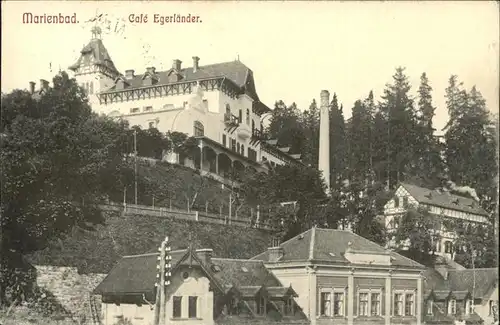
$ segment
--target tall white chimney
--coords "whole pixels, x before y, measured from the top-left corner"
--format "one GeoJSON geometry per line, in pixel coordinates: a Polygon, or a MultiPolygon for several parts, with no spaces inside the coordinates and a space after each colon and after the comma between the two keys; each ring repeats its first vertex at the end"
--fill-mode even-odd
{"type": "Polygon", "coordinates": [[[330,140],[329,131],[329,99],[330,93],[326,90],[322,90],[321,93],[320,116],[320,120],[319,155],[319,160],[318,167],[323,176],[326,186],[326,191],[328,195],[330,192],[330,149],[329,138],[330,140]]]}

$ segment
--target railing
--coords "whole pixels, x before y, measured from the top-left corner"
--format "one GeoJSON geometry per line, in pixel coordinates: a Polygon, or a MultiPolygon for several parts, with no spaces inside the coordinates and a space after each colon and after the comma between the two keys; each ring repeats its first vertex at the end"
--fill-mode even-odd
{"type": "Polygon", "coordinates": [[[239,125],[239,118],[232,114],[225,113],[224,116],[224,122],[230,125],[236,126],[239,125]]]}
{"type": "Polygon", "coordinates": [[[120,212],[126,214],[133,214],[162,217],[167,217],[180,220],[195,221],[199,221],[217,224],[230,225],[267,230],[273,230],[272,226],[266,223],[261,222],[257,223],[250,220],[246,220],[230,218],[228,215],[217,214],[197,211],[192,211],[170,208],[146,206],[142,205],[128,204],[109,203],[107,204],[101,204],[100,207],[102,210],[120,212]]]}

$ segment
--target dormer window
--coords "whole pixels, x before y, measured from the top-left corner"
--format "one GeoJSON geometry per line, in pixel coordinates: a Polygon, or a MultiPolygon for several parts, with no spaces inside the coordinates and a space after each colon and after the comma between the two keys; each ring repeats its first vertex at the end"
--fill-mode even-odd
{"type": "Polygon", "coordinates": [[[465,309],[467,315],[469,315],[473,314],[474,310],[474,303],[472,299],[468,299],[466,302],[465,309]]]}
{"type": "Polygon", "coordinates": [[[433,315],[433,300],[431,299],[430,298],[427,302],[427,315],[433,315]]]}
{"type": "Polygon", "coordinates": [[[266,301],[265,297],[261,296],[260,295],[257,299],[257,314],[260,315],[264,315],[266,311],[266,301]]]}
{"type": "Polygon", "coordinates": [[[448,303],[448,314],[451,315],[455,315],[456,313],[456,300],[453,298],[451,298],[448,303]]]}
{"type": "Polygon", "coordinates": [[[138,113],[139,112],[139,108],[137,106],[136,108],[132,108],[130,109],[130,113],[138,113]]]}
{"type": "Polygon", "coordinates": [[[284,314],[287,315],[294,315],[294,301],[292,297],[289,297],[285,302],[284,310],[284,314]]]}

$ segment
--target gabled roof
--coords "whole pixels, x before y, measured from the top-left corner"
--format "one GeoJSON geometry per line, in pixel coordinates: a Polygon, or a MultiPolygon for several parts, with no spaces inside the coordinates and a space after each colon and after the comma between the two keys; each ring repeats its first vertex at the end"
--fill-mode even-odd
{"type": "Polygon", "coordinates": [[[465,299],[467,295],[473,295],[475,299],[479,299],[488,298],[488,294],[498,285],[498,269],[494,268],[455,270],[448,270],[448,277],[446,281],[436,270],[429,268],[424,273],[425,280],[424,285],[426,291],[430,291],[432,290],[437,299],[443,300],[453,295],[457,300],[461,300],[465,299]]]}
{"type": "MultiPolygon", "coordinates": [[[[376,254],[389,254],[392,259],[392,266],[415,268],[424,268],[424,266],[412,260],[401,255],[386,249],[379,245],[350,231],[333,229],[323,229],[314,227],[296,236],[280,245],[283,249],[283,257],[278,263],[296,261],[304,262],[309,261],[338,263],[347,265],[351,264],[344,256],[348,247],[355,251],[370,252],[376,254]]],[[[252,260],[261,260],[269,263],[269,256],[267,251],[252,258],[252,260]]]]}
{"type": "Polygon", "coordinates": [[[446,192],[441,192],[437,190],[433,190],[410,184],[406,183],[400,183],[400,186],[404,187],[411,195],[415,200],[422,204],[436,206],[453,210],[465,212],[485,216],[489,215],[474,199],[446,192]]]}
{"type": "Polygon", "coordinates": [[[298,294],[291,288],[293,287],[268,287],[266,288],[269,295],[269,296],[274,297],[287,297],[285,296],[292,297],[298,297],[298,294]]]}
{"type": "MultiPolygon", "coordinates": [[[[221,292],[227,293],[231,290],[235,290],[242,295],[241,290],[250,290],[247,288],[262,287],[283,287],[280,282],[264,265],[262,261],[241,260],[217,258],[212,258],[209,265],[202,263],[195,251],[190,255],[188,250],[171,251],[171,256],[172,272],[174,272],[179,265],[192,262],[193,266],[200,267],[206,273],[208,278],[219,288],[221,292]]],[[[109,273],[103,281],[98,285],[94,291],[99,294],[139,294],[153,291],[157,272],[157,263],[158,253],[147,254],[123,257],[109,273]]]]}
{"type": "Polygon", "coordinates": [[[77,62],[69,67],[69,69],[74,71],[82,65],[98,65],[103,66],[107,68],[111,71],[118,75],[120,75],[111,58],[101,39],[93,38],[81,51],[81,55],[77,62]]]}
{"type": "MultiPolygon", "coordinates": [[[[260,101],[256,91],[253,76],[253,71],[240,61],[231,61],[229,62],[225,62],[202,66],[199,66],[195,72],[192,67],[187,67],[175,72],[181,75],[182,79],[178,82],[191,81],[219,77],[225,77],[232,81],[235,85],[239,87],[255,101],[260,101]]],[[[173,70],[169,68],[168,70],[156,72],[158,79],[156,86],[170,83],[168,77],[173,70]]],[[[139,88],[144,86],[143,82],[142,82],[144,75],[135,75],[130,81],[130,85],[127,89],[139,88]]],[[[116,87],[112,87],[106,91],[114,91],[116,87]]]]}

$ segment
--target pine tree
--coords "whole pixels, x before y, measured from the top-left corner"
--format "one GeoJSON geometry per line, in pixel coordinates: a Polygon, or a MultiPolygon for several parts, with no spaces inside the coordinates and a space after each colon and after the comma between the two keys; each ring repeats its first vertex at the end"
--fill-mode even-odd
{"type": "Polygon", "coordinates": [[[392,188],[411,173],[411,162],[414,155],[415,146],[413,140],[416,135],[416,119],[413,100],[409,93],[411,88],[408,78],[404,73],[404,68],[398,67],[393,77],[393,84],[387,84],[382,97],[383,100],[380,106],[380,110],[385,116],[388,123],[388,148],[387,148],[389,180],[389,187],[392,188]]]}
{"type": "Polygon", "coordinates": [[[330,145],[330,188],[340,189],[343,180],[345,179],[346,175],[345,171],[347,166],[346,134],[345,125],[345,121],[343,113],[343,107],[338,105],[337,95],[334,93],[330,108],[329,121],[330,137],[329,141],[330,145]]]}
{"type": "Polygon", "coordinates": [[[301,118],[301,124],[306,141],[305,141],[302,153],[303,156],[302,159],[305,164],[316,168],[318,167],[319,153],[319,120],[320,116],[318,107],[315,99],[313,99],[308,110],[303,111],[301,118]]]}

